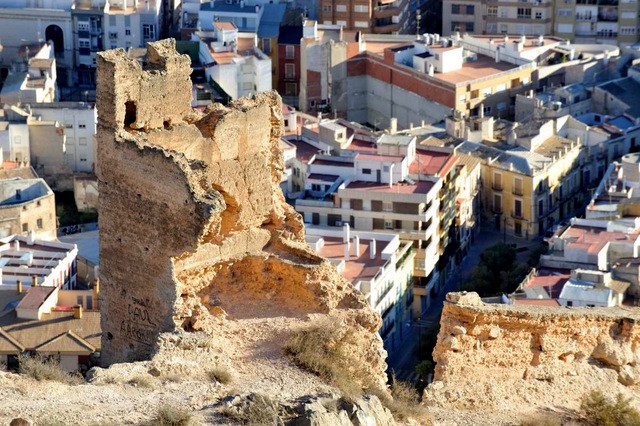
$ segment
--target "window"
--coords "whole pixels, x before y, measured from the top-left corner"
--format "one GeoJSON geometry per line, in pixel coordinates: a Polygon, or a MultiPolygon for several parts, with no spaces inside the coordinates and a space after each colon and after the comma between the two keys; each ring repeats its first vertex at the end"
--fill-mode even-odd
{"type": "Polygon", "coordinates": [[[348,6],[339,4],[337,5],[336,6],[336,12],[345,12],[347,11],[347,7],[348,6]]]}
{"type": "Polygon", "coordinates": [[[544,199],[539,199],[538,202],[538,216],[543,216],[544,214],[544,199]]]}
{"type": "Polygon", "coordinates": [[[474,5],[467,5],[466,8],[466,13],[469,15],[473,15],[475,10],[475,9],[474,5]]]}
{"type": "Polygon", "coordinates": [[[506,83],[504,83],[496,86],[496,93],[498,93],[506,90],[506,83]]]}
{"type": "Polygon", "coordinates": [[[562,17],[570,17],[573,15],[572,10],[573,9],[558,9],[557,14],[557,16],[562,17]]]}
{"type": "Polygon", "coordinates": [[[295,59],[295,46],[293,45],[286,45],[285,50],[285,58],[288,59],[295,59]]]}
{"type": "Polygon", "coordinates": [[[383,171],[385,172],[389,172],[389,166],[383,166],[383,171]]]}
{"type": "Polygon", "coordinates": [[[28,232],[29,228],[28,230],[28,225],[27,223],[23,223],[22,226],[22,232],[25,233],[23,232],[28,232]]]}
{"type": "Polygon", "coordinates": [[[323,5],[323,12],[327,13],[331,13],[332,9],[332,6],[330,5],[323,5]]]}
{"type": "Polygon", "coordinates": [[[82,306],[83,304],[83,296],[77,296],[77,303],[75,304],[80,305],[82,306]]]}
{"type": "Polygon", "coordinates": [[[520,222],[516,222],[514,225],[515,234],[521,236],[522,234],[522,225],[520,222]]]}
{"type": "Polygon", "coordinates": [[[482,93],[484,98],[489,97],[492,93],[492,88],[488,87],[490,88],[486,88],[482,89],[482,93]]]}
{"type": "Polygon", "coordinates": [[[535,19],[540,20],[542,19],[542,12],[535,12],[535,19]]]}
{"type": "Polygon", "coordinates": [[[468,23],[465,23],[465,31],[469,32],[473,32],[474,30],[474,23],[470,22],[466,22],[468,23]]]}
{"type": "Polygon", "coordinates": [[[502,198],[500,194],[494,194],[493,207],[493,211],[497,213],[503,212],[502,211],[502,198]]]}
{"type": "Polygon", "coordinates": [[[111,49],[114,50],[112,49],[117,49],[117,45],[113,44],[111,44],[111,49]]]}
{"type": "Polygon", "coordinates": [[[155,26],[151,24],[143,24],[143,38],[148,39],[155,39],[155,26]]]}
{"type": "Polygon", "coordinates": [[[451,13],[454,14],[460,14],[460,5],[454,4],[451,7],[451,13]]]}
{"type": "Polygon", "coordinates": [[[367,168],[363,168],[362,171],[363,174],[368,174],[369,176],[372,172],[371,169],[367,168]]]}
{"type": "MultiPolygon", "coordinates": [[[[500,17],[504,18],[508,18],[508,8],[504,7],[500,8],[499,7],[500,17]]],[[[507,26],[505,23],[504,27],[506,33],[506,28],[507,26]]]]}
{"type": "Polygon", "coordinates": [[[116,40],[118,37],[118,33],[116,32],[110,32],[109,34],[109,38],[112,40],[116,40]]]}
{"type": "Polygon", "coordinates": [[[263,38],[262,41],[262,49],[265,54],[271,54],[271,39],[267,38],[263,38]]]}
{"type": "Polygon", "coordinates": [[[80,122],[79,121],[78,126],[81,129],[85,129],[86,127],[86,123],[84,122],[80,122]]]}
{"type": "Polygon", "coordinates": [[[393,221],[389,220],[385,220],[384,225],[384,229],[389,230],[393,230],[393,221]]]}
{"type": "Polygon", "coordinates": [[[129,29],[125,29],[125,35],[127,36],[131,36],[131,30],[129,29]]]}
{"type": "Polygon", "coordinates": [[[467,95],[463,94],[459,96],[459,102],[462,103],[466,102],[466,96],[467,95]]]}
{"type": "Polygon", "coordinates": [[[81,48],[90,48],[90,42],[87,40],[79,40],[78,43],[78,47],[81,48]]]}
{"type": "Polygon", "coordinates": [[[294,64],[289,63],[285,64],[285,78],[291,79],[295,78],[295,64],[294,64]]]}
{"type": "Polygon", "coordinates": [[[336,25],[343,26],[341,27],[345,27],[347,26],[347,22],[343,20],[337,20],[336,23],[336,25]]]}
{"type": "Polygon", "coordinates": [[[514,212],[513,212],[515,217],[522,217],[522,200],[520,200],[516,199],[515,201],[514,199],[514,212]]]}
{"type": "Polygon", "coordinates": [[[78,22],[78,31],[89,31],[89,23],[87,22],[78,22]]]}
{"type": "Polygon", "coordinates": [[[513,193],[518,195],[522,195],[523,193],[523,179],[521,178],[514,178],[514,182],[513,193]]]}
{"type": "Polygon", "coordinates": [[[393,212],[393,203],[391,202],[383,202],[383,211],[393,212]]]}
{"type": "Polygon", "coordinates": [[[471,92],[471,99],[477,99],[479,96],[479,92],[478,90],[474,90],[472,91],[471,92]]]}
{"type": "Polygon", "coordinates": [[[369,23],[366,21],[355,21],[354,23],[354,27],[359,28],[367,28],[369,27],[369,23]]]}
{"type": "Polygon", "coordinates": [[[485,116],[486,115],[490,115],[492,112],[492,107],[490,106],[485,106],[483,110],[485,116]]]}
{"type": "Polygon", "coordinates": [[[489,6],[487,9],[487,16],[493,17],[497,17],[498,15],[498,7],[496,6],[489,6]]]}
{"type": "Polygon", "coordinates": [[[79,145],[85,145],[86,147],[87,143],[87,138],[85,137],[81,137],[77,140],[79,141],[79,145]]]}
{"type": "Polygon", "coordinates": [[[296,83],[285,83],[285,95],[288,96],[294,96],[297,94],[296,91],[297,86],[296,83]]]}
{"type": "Polygon", "coordinates": [[[368,13],[368,6],[366,5],[354,5],[354,12],[364,13],[368,13]]]}
{"type": "Polygon", "coordinates": [[[518,8],[517,11],[517,15],[518,19],[531,19],[531,8],[518,8]]]}
{"type": "Polygon", "coordinates": [[[506,102],[501,102],[497,104],[497,109],[498,111],[502,111],[506,110],[506,102]]]}
{"type": "Polygon", "coordinates": [[[507,34],[508,30],[508,26],[505,24],[500,24],[500,33],[503,34],[507,34]]]}
{"type": "Polygon", "coordinates": [[[42,219],[37,219],[37,223],[36,221],[37,227],[38,229],[42,229],[43,227],[43,223],[42,219]]]}
{"type": "Polygon", "coordinates": [[[497,190],[502,190],[502,174],[497,172],[494,172],[493,181],[493,188],[497,190]]]}

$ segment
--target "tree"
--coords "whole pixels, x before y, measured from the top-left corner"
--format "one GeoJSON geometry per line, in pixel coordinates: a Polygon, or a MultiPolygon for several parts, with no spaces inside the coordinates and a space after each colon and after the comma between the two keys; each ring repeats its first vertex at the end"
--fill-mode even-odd
{"type": "Polygon", "coordinates": [[[497,295],[514,291],[517,286],[530,270],[527,264],[520,264],[516,262],[516,250],[513,246],[500,243],[489,248],[482,253],[480,257],[480,262],[476,268],[472,272],[470,280],[463,288],[468,291],[475,291],[482,297],[497,295]]]}

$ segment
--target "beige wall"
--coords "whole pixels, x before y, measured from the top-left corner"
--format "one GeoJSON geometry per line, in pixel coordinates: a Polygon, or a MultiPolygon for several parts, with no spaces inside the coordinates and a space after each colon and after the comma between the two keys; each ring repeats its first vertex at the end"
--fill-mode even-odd
{"type": "Polygon", "coordinates": [[[0,207],[0,235],[5,236],[16,234],[25,236],[31,231],[36,232],[36,238],[47,239],[55,238],[57,225],[54,194],[53,193],[34,200],[20,204],[0,207]],[[38,220],[41,220],[41,227],[38,226],[38,220]]]}

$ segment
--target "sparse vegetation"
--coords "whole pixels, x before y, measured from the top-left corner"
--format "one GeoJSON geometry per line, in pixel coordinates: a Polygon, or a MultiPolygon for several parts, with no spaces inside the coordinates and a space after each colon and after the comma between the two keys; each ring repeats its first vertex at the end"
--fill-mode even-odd
{"type": "Polygon", "coordinates": [[[549,413],[537,413],[533,414],[530,414],[524,417],[520,422],[520,426],[562,426],[562,422],[560,418],[556,415],[549,413]]]}
{"type": "Polygon", "coordinates": [[[25,357],[20,357],[19,363],[20,365],[19,372],[24,375],[39,381],[54,381],[72,385],[76,385],[84,383],[84,380],[80,374],[71,374],[64,371],[56,360],[45,358],[39,356],[29,357],[23,356],[25,357]]]}
{"type": "Polygon", "coordinates": [[[215,366],[207,371],[208,376],[212,381],[216,381],[222,384],[229,384],[233,381],[233,377],[231,373],[230,370],[225,367],[221,366],[215,366]]]}
{"type": "Polygon", "coordinates": [[[143,375],[138,375],[129,380],[128,384],[138,387],[143,388],[152,388],[153,384],[152,380],[148,377],[143,375]]]}
{"type": "Polygon", "coordinates": [[[629,400],[619,393],[614,400],[608,398],[600,391],[596,390],[589,393],[584,396],[581,401],[581,412],[584,424],[591,426],[640,426],[640,413],[631,405],[629,400]]]}
{"type": "Polygon", "coordinates": [[[186,426],[190,424],[192,416],[191,412],[186,409],[169,405],[158,408],[155,419],[150,423],[155,426],[186,426]]]}
{"type": "Polygon", "coordinates": [[[285,345],[285,349],[299,365],[308,369],[329,381],[339,388],[344,399],[350,402],[362,395],[362,387],[353,380],[353,376],[348,367],[350,340],[352,336],[349,330],[334,321],[329,320],[310,327],[298,333],[285,345]]]}
{"type": "Polygon", "coordinates": [[[390,410],[396,420],[405,420],[410,418],[422,422],[427,422],[430,418],[427,408],[420,403],[420,398],[417,390],[408,383],[397,380],[394,375],[392,378],[390,397],[388,394],[375,390],[371,393],[376,395],[381,401],[384,406],[390,410]]]}
{"type": "Polygon", "coordinates": [[[278,417],[277,404],[266,395],[258,394],[251,394],[244,399],[239,405],[229,405],[222,408],[220,412],[223,416],[245,425],[256,426],[273,425],[278,417]]]}

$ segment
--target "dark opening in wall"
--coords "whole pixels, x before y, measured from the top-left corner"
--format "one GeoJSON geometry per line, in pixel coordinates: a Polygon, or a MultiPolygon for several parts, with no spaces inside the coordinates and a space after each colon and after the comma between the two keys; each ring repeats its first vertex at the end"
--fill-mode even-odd
{"type": "Polygon", "coordinates": [[[127,101],[125,104],[125,112],[124,127],[127,128],[132,124],[136,122],[136,113],[137,115],[136,107],[136,103],[133,101],[127,101]]]}

